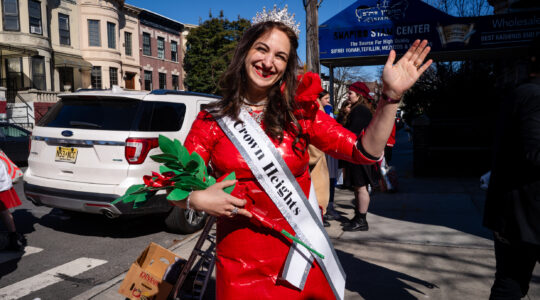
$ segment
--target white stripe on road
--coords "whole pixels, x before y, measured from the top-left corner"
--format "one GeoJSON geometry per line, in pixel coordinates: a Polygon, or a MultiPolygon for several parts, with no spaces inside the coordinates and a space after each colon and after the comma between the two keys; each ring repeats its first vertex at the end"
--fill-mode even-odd
{"type": "MultiPolygon", "coordinates": [[[[15,259],[22,257],[20,252],[0,252],[0,264],[15,259]]],[[[24,249],[24,253],[22,256],[25,256],[37,253],[42,251],[44,249],[28,246],[27,245],[24,249]]]]}
{"type": "Polygon", "coordinates": [[[107,261],[103,260],[88,258],[83,257],[49,270],[37,275],[18,282],[9,286],[0,289],[0,299],[5,300],[18,299],[36,291],[64,280],[61,278],[65,276],[70,276],[72,277],[103,264],[107,263],[107,261]]]}

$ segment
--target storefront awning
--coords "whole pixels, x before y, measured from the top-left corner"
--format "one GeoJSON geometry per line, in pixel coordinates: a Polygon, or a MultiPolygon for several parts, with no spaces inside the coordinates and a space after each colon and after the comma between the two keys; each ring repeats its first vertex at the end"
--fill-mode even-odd
{"type": "Polygon", "coordinates": [[[9,58],[24,57],[38,55],[38,51],[32,49],[15,46],[3,43],[0,43],[0,56],[3,58],[9,58]]]}
{"type": "Polygon", "coordinates": [[[92,64],[86,61],[80,57],[68,55],[67,54],[55,53],[54,55],[54,59],[55,67],[69,67],[78,68],[82,70],[91,70],[92,68],[92,64]]]}
{"type": "Polygon", "coordinates": [[[371,65],[384,65],[391,50],[395,50],[398,55],[404,54],[416,39],[429,41],[431,49],[429,57],[437,61],[455,61],[473,59],[502,59],[522,57],[526,56],[529,45],[534,38],[540,35],[540,10],[532,10],[504,14],[470,17],[455,17],[419,0],[358,0],[319,26],[320,63],[329,67],[371,65]]]}

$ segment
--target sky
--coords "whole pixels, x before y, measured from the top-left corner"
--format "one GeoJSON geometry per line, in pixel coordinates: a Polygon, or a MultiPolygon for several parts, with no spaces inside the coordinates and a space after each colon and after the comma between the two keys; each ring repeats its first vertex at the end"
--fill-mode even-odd
{"type": "MultiPolygon", "coordinates": [[[[271,10],[275,3],[279,9],[287,4],[290,12],[295,14],[295,18],[300,24],[301,31],[298,52],[300,58],[304,63],[306,60],[306,35],[305,31],[306,15],[302,0],[192,0],[126,0],[126,3],[152,11],[183,23],[198,25],[200,21],[203,22],[209,18],[209,11],[215,17],[219,16],[220,11],[223,10],[224,15],[227,19],[232,20],[237,19],[239,16],[249,20],[265,7],[271,10]]],[[[319,24],[323,23],[356,1],[357,0],[322,0],[319,10],[319,24]]],[[[379,70],[375,67],[366,67],[365,73],[374,78],[379,70]]],[[[322,72],[327,73],[328,69],[323,67],[322,72]]]]}

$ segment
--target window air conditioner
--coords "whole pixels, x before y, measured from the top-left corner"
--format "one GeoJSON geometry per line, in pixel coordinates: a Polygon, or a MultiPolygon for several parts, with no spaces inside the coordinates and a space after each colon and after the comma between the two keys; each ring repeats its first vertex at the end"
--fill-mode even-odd
{"type": "Polygon", "coordinates": [[[42,27],[32,26],[30,28],[30,33],[36,34],[40,34],[42,33],[41,28],[42,27]]]}

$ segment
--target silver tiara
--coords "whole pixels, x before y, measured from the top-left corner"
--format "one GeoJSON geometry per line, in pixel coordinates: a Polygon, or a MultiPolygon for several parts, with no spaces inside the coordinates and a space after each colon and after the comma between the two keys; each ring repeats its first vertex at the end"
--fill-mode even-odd
{"type": "Polygon", "coordinates": [[[276,22],[280,22],[291,28],[298,37],[300,33],[299,27],[300,25],[299,21],[298,24],[294,19],[294,14],[290,15],[288,12],[288,7],[286,4],[282,10],[278,10],[275,4],[273,10],[269,10],[268,12],[264,6],[262,12],[257,12],[256,16],[252,18],[252,25],[254,25],[263,22],[272,21],[276,22]]]}

